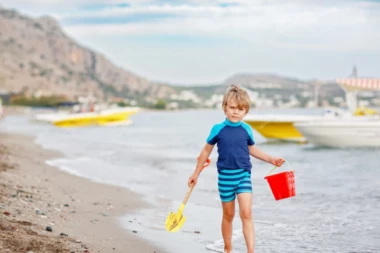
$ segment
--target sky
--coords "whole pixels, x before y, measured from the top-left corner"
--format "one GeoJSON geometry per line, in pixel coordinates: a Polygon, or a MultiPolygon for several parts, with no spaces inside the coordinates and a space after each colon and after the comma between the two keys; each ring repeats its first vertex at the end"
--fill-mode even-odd
{"type": "Polygon", "coordinates": [[[4,8],[14,8],[21,12],[34,17],[49,15],[56,18],[67,34],[79,43],[104,55],[115,64],[150,80],[180,85],[194,85],[217,84],[223,82],[232,75],[243,73],[270,73],[303,79],[315,79],[329,80],[350,76],[353,65],[357,66],[359,76],[372,77],[380,77],[380,0],[212,0],[125,0],[0,0],[0,5],[4,8]]]}

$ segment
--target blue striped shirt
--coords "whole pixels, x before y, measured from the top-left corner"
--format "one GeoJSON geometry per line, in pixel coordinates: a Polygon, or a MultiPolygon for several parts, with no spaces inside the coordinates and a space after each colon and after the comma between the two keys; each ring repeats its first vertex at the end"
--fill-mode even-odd
{"type": "Polygon", "coordinates": [[[247,123],[243,122],[239,122],[235,123],[225,119],[225,121],[221,123],[215,124],[212,128],[208,137],[206,141],[208,144],[213,145],[217,144],[219,157],[218,155],[217,166],[218,170],[225,169],[237,169],[242,168],[246,170],[250,171],[252,167],[250,160],[250,156],[248,146],[250,145],[254,145],[255,143],[251,127],[247,123]]]}

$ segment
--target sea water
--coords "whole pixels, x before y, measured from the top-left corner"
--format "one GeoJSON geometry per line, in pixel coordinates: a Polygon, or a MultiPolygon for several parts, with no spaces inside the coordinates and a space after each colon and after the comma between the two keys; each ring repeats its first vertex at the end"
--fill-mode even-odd
{"type": "MultiPolygon", "coordinates": [[[[126,187],[144,195],[145,200],[151,203],[154,208],[137,211],[119,220],[126,230],[138,230],[138,235],[163,247],[170,253],[203,252],[223,252],[223,244],[220,227],[222,211],[217,188],[217,175],[215,163],[217,158],[217,147],[210,156],[212,163],[202,173],[184,211],[187,220],[179,233],[167,233],[164,226],[165,220],[171,211],[176,212],[187,190],[187,181],[194,169],[197,158],[213,125],[224,120],[224,114],[219,110],[191,110],[187,111],[144,111],[132,116],[133,123],[131,126],[64,129],[31,121],[27,116],[10,116],[0,123],[0,131],[32,134],[37,137],[36,142],[46,148],[59,150],[66,156],[46,162],[70,173],[100,182],[126,187]]],[[[295,171],[296,197],[275,201],[264,177],[272,169],[271,165],[252,158],[253,212],[256,236],[256,252],[270,252],[294,253],[313,252],[380,252],[380,149],[339,149],[317,148],[310,144],[266,143],[264,138],[254,131],[256,144],[260,149],[274,156],[285,157],[295,171]]],[[[246,252],[237,205],[234,226],[233,240],[234,252],[246,252]]],[[[290,113],[311,113],[303,110],[291,110],[290,113]]],[[[270,113],[263,110],[258,110],[251,113],[270,113]]],[[[286,164],[280,170],[290,169],[286,164]]],[[[286,113],[290,111],[275,111],[279,113],[286,113]]]]}

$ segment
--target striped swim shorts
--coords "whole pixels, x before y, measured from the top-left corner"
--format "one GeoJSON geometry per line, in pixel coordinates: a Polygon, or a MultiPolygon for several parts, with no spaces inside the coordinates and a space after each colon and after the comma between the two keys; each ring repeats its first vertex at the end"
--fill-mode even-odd
{"type": "Polygon", "coordinates": [[[242,193],[252,193],[251,174],[250,172],[244,169],[221,169],[218,173],[218,188],[220,197],[222,202],[229,202],[235,200],[237,194],[242,193]]]}

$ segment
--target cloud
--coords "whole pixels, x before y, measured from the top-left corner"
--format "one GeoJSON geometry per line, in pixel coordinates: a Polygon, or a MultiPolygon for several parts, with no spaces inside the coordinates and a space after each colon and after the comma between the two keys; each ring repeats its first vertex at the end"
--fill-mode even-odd
{"type": "Polygon", "coordinates": [[[28,9],[28,13],[49,14],[58,19],[68,33],[78,38],[99,36],[126,35],[131,36],[149,35],[164,36],[181,35],[210,38],[208,37],[231,38],[253,42],[265,41],[268,45],[283,48],[308,48],[312,50],[334,50],[379,51],[380,28],[380,3],[375,1],[339,0],[324,0],[316,1],[294,0],[290,1],[260,0],[191,0],[174,1],[130,0],[126,2],[122,0],[40,0],[37,5],[34,0],[3,0],[4,4],[15,5],[23,9],[28,9]]]}
{"type": "Polygon", "coordinates": [[[223,80],[229,74],[242,71],[266,71],[298,76],[319,77],[335,77],[347,73],[353,64],[357,64],[366,75],[378,75],[378,67],[380,63],[380,1],[338,0],[320,0],[316,1],[300,0],[179,0],[172,1],[156,0],[38,0],[0,0],[3,7],[13,7],[32,15],[51,15],[58,19],[67,33],[76,40],[108,56],[119,65],[153,79],[187,83],[194,81],[199,83],[223,80]]]}
{"type": "MultiPolygon", "coordinates": [[[[124,3],[127,1],[123,0],[79,0],[81,1],[73,0],[37,0],[39,1],[33,0],[3,0],[2,2],[5,4],[12,4],[23,5],[38,5],[42,7],[43,6],[55,6],[59,5],[60,6],[78,6],[94,4],[107,4],[120,3],[124,3]]],[[[144,3],[151,2],[153,1],[145,0],[129,0],[128,3],[144,3]]]]}
{"type": "Polygon", "coordinates": [[[234,38],[238,40],[267,43],[273,46],[285,48],[308,48],[312,50],[357,50],[369,51],[373,50],[380,51],[379,39],[380,35],[376,28],[380,26],[380,9],[378,3],[350,1],[343,2],[338,1],[334,4],[325,5],[300,1],[287,2],[259,1],[244,2],[244,6],[240,4],[215,5],[215,0],[213,4],[182,4],[172,5],[166,4],[156,5],[119,7],[112,6],[95,12],[89,12],[81,11],[77,13],[68,13],[57,16],[63,24],[67,24],[66,30],[75,36],[97,36],[122,34],[131,36],[136,35],[180,35],[209,37],[213,36],[234,38]],[[97,19],[103,19],[105,23],[91,22],[97,19]]]}

